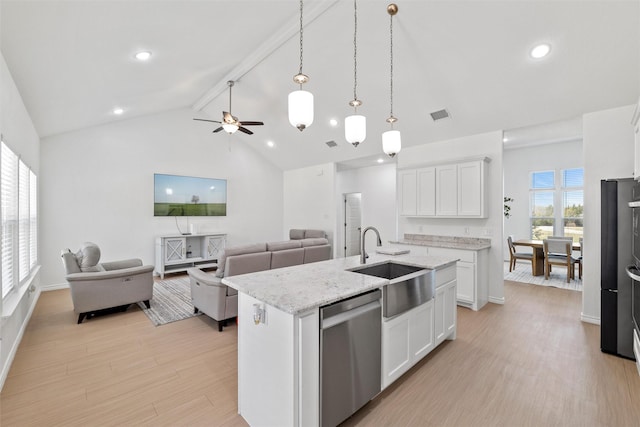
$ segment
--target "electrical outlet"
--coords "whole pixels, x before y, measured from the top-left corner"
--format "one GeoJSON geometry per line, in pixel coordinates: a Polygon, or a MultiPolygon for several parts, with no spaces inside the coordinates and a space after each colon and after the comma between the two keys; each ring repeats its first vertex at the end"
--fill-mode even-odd
{"type": "Polygon", "coordinates": [[[419,231],[422,232],[423,232],[423,227],[421,224],[418,228],[419,231]]]}
{"type": "Polygon", "coordinates": [[[470,234],[470,230],[469,227],[465,227],[464,229],[464,233],[465,235],[469,235],[470,234]]]}

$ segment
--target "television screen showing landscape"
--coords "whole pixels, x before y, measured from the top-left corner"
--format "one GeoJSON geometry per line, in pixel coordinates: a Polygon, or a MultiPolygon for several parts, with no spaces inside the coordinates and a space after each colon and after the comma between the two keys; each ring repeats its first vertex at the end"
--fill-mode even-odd
{"type": "Polygon", "coordinates": [[[218,179],[158,174],[154,174],[154,216],[226,216],[227,181],[223,179],[218,179]]]}

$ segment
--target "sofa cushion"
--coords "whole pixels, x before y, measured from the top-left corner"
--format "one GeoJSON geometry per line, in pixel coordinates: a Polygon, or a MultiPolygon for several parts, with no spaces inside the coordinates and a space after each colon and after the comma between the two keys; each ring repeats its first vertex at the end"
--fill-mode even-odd
{"type": "Polygon", "coordinates": [[[303,247],[314,246],[323,245],[327,245],[329,241],[325,238],[306,238],[301,241],[303,247]]]}
{"type": "Polygon", "coordinates": [[[304,249],[301,247],[293,249],[289,249],[277,251],[272,252],[270,269],[274,269],[303,264],[304,258],[304,249]]]}
{"type": "Polygon", "coordinates": [[[218,265],[215,276],[220,278],[224,277],[225,266],[227,257],[237,255],[254,253],[266,251],[266,243],[255,243],[257,244],[243,245],[244,246],[227,247],[223,253],[218,261],[218,265]]]}
{"type": "Polygon", "coordinates": [[[266,244],[267,251],[278,251],[298,248],[302,248],[302,244],[300,240],[290,240],[288,241],[270,242],[266,244]]]}
{"type": "Polygon", "coordinates": [[[331,257],[331,245],[319,245],[317,246],[309,246],[304,248],[304,258],[303,262],[306,264],[315,262],[329,260],[331,257]]]}
{"type": "Polygon", "coordinates": [[[325,232],[322,230],[315,230],[309,229],[304,231],[304,237],[305,239],[312,238],[325,238],[326,236],[325,232]]]}
{"type": "Polygon", "coordinates": [[[305,230],[301,229],[290,229],[289,236],[290,239],[293,240],[300,240],[304,238],[305,236],[305,230]]]}
{"type": "Polygon", "coordinates": [[[98,264],[101,255],[99,247],[95,243],[85,242],[79,251],[75,254],[77,262],[82,272],[93,272],[104,271],[98,264]]]}
{"type": "Polygon", "coordinates": [[[270,269],[272,252],[260,252],[236,255],[228,255],[226,262],[226,268],[224,273],[224,277],[257,272],[268,270],[270,269]]]}

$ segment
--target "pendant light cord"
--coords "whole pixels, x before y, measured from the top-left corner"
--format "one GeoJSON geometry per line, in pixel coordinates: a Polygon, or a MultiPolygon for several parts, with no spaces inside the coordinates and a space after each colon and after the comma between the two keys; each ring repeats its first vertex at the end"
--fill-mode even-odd
{"type": "Polygon", "coordinates": [[[303,0],[300,0],[300,35],[299,39],[300,43],[300,61],[299,74],[304,74],[302,73],[303,67],[303,0]]]}
{"type": "MultiPolygon", "coordinates": [[[[357,94],[357,0],[354,0],[354,101],[358,101],[357,94]]],[[[357,112],[357,106],[354,106],[356,110],[357,112]]]]}
{"type": "MultiPolygon", "coordinates": [[[[390,118],[392,119],[394,118],[393,113],[393,15],[390,15],[390,118]]],[[[391,123],[393,129],[393,120],[391,123]]]]}

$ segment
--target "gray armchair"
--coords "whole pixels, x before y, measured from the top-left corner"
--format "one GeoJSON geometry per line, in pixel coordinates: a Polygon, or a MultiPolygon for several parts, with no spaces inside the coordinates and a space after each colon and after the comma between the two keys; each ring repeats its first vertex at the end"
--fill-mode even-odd
{"type": "Polygon", "coordinates": [[[106,310],[117,310],[124,311],[130,304],[142,301],[149,308],[153,293],[153,279],[152,274],[154,266],[149,265],[143,266],[141,259],[131,259],[113,262],[99,263],[100,255],[100,249],[95,243],[86,242],[77,253],[73,253],[68,249],[63,250],[61,255],[66,274],[65,278],[69,285],[75,313],[79,314],[77,323],[79,324],[86,318],[90,318],[97,314],[106,310]]]}

